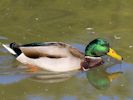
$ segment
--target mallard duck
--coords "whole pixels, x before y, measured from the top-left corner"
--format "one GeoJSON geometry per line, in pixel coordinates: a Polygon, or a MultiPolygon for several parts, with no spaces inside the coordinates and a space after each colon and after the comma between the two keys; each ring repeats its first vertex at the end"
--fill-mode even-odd
{"type": "Polygon", "coordinates": [[[2,44],[9,52],[15,56],[18,61],[26,65],[30,68],[39,69],[39,68],[42,69],[50,71],[59,72],[65,72],[77,70],[83,70],[85,71],[92,68],[97,67],[103,63],[101,56],[108,55],[118,60],[122,60],[122,57],[116,53],[113,49],[111,49],[108,42],[103,39],[97,38],[99,39],[96,39],[91,42],[86,46],[85,53],[80,52],[80,51],[68,44],[60,42],[49,42],[39,43],[37,42],[28,44],[20,45],[19,45],[15,43],[11,43],[8,45],[2,44]]]}

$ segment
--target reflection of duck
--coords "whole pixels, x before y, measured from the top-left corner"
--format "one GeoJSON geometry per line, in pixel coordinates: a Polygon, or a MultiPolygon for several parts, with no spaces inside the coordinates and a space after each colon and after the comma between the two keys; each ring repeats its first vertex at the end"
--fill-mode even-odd
{"type": "Polygon", "coordinates": [[[122,60],[122,57],[117,54],[116,53],[115,51],[110,48],[108,42],[102,39],[95,39],[87,45],[85,51],[85,56],[83,53],[69,45],[64,43],[58,42],[52,42],[38,43],[34,43],[22,45],[17,45],[16,43],[12,43],[9,45],[3,45],[7,50],[15,56],[16,56],[16,59],[22,63],[25,64],[31,68],[31,71],[35,71],[39,68],[51,71],[58,72],[64,72],[76,70],[82,69],[83,70],[87,70],[91,68],[96,67],[102,64],[102,60],[101,56],[108,55],[109,55],[119,60],[122,60]]]}
{"type": "Polygon", "coordinates": [[[73,76],[79,72],[80,71],[76,71],[64,72],[55,72],[43,71],[39,71],[35,73],[33,73],[34,75],[30,78],[34,81],[35,81],[43,83],[53,83],[62,82],[69,79],[73,76]]]}
{"type": "Polygon", "coordinates": [[[95,88],[100,89],[105,89],[109,87],[111,82],[122,74],[122,72],[117,72],[109,73],[104,70],[106,69],[101,68],[97,68],[95,69],[89,70],[87,73],[87,78],[89,81],[95,88]]]}

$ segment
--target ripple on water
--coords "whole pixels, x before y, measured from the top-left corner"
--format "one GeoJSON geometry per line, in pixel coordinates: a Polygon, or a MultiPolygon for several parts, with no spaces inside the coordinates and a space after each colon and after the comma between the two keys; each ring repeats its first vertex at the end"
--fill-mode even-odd
{"type": "Polygon", "coordinates": [[[2,36],[0,36],[0,40],[7,40],[9,38],[2,36]]]}
{"type": "Polygon", "coordinates": [[[0,56],[0,68],[4,68],[3,69],[7,68],[11,68],[12,65],[14,60],[12,56],[5,55],[7,56],[0,56]]]}

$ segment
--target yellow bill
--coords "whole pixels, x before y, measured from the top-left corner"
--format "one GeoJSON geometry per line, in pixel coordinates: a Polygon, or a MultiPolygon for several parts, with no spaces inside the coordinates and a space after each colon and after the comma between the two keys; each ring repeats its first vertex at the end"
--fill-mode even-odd
{"type": "Polygon", "coordinates": [[[113,50],[114,49],[109,48],[109,52],[106,54],[118,60],[122,60],[124,59],[113,50]]]}

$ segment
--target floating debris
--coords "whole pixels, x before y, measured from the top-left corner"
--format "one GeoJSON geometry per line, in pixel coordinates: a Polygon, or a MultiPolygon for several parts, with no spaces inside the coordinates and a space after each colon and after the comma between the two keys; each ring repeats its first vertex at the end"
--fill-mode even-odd
{"type": "Polygon", "coordinates": [[[122,87],[125,85],[123,84],[119,85],[122,87]]]}
{"type": "Polygon", "coordinates": [[[122,38],[121,37],[116,35],[114,35],[114,38],[118,40],[122,38]]]}
{"type": "Polygon", "coordinates": [[[96,32],[91,32],[92,34],[96,34],[96,32]]]}
{"type": "Polygon", "coordinates": [[[93,30],[93,28],[86,28],[86,30],[90,30],[89,31],[93,30]]]}
{"type": "Polygon", "coordinates": [[[35,18],[36,21],[40,20],[38,19],[40,18],[35,18]]]}
{"type": "Polygon", "coordinates": [[[132,48],[133,46],[133,45],[129,45],[129,48],[132,48]]]}
{"type": "Polygon", "coordinates": [[[130,56],[126,56],[127,59],[131,57],[130,56]]]}
{"type": "Polygon", "coordinates": [[[92,30],[94,29],[92,28],[88,27],[90,28],[86,28],[87,32],[90,34],[96,34],[96,32],[92,30]]]}

